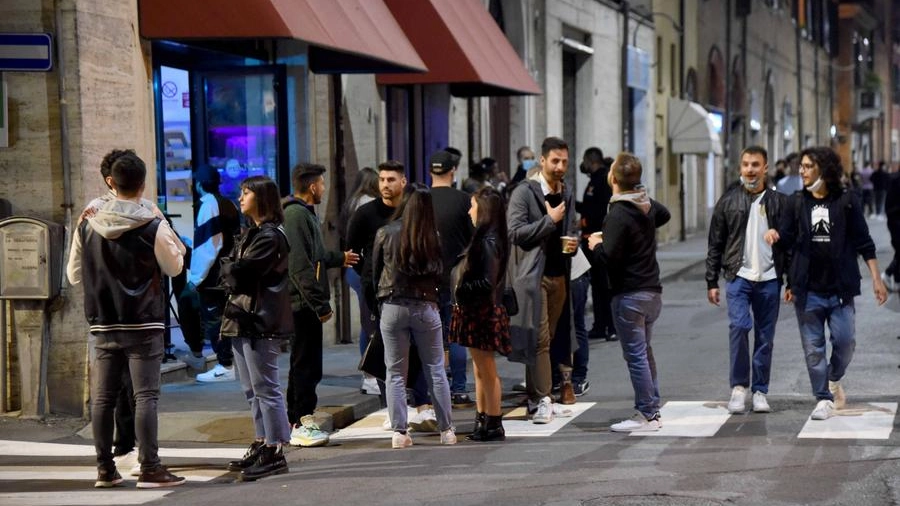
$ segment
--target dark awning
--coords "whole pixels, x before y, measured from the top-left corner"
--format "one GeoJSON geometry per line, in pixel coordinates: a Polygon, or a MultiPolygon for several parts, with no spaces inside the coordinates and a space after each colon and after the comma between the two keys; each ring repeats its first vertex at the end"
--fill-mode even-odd
{"type": "Polygon", "coordinates": [[[415,84],[449,84],[451,94],[458,96],[489,96],[541,94],[542,90],[533,79],[506,37],[480,0],[384,0],[429,69],[423,74],[378,74],[377,83],[388,85],[415,84]]]}
{"type": "Polygon", "coordinates": [[[198,40],[253,39],[297,39],[309,44],[310,69],[315,72],[367,73],[380,72],[421,72],[426,70],[425,65],[382,0],[139,0],[140,35],[149,39],[164,39],[184,41],[198,40]]]}

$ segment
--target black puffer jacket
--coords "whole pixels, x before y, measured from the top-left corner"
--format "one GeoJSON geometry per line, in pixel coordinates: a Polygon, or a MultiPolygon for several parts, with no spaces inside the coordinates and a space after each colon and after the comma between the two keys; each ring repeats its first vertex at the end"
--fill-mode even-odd
{"type": "Polygon", "coordinates": [[[377,297],[380,302],[392,298],[404,298],[438,302],[438,289],[442,276],[441,262],[438,258],[435,264],[436,269],[432,272],[416,275],[412,275],[398,268],[402,221],[395,220],[379,229],[376,235],[373,248],[373,267],[374,281],[377,286],[377,297]]]}
{"type": "MultiPolygon", "coordinates": [[[[708,251],[706,263],[706,280],[708,289],[718,288],[719,273],[724,270],[724,278],[728,281],[733,280],[742,266],[746,234],[746,229],[753,197],[740,185],[735,185],[720,198],[715,207],[710,225],[708,240],[708,251]]],[[[765,210],[768,228],[776,229],[786,209],[787,196],[769,188],[765,188],[760,205],[765,210]]],[[[789,263],[789,250],[777,242],[773,247],[773,258],[777,279],[781,283],[786,272],[786,267],[789,263]]]]}
{"type": "Polygon", "coordinates": [[[222,261],[222,283],[229,293],[221,329],[221,336],[253,338],[290,338],[294,332],[288,283],[288,241],[280,226],[270,223],[265,223],[258,227],[252,227],[244,232],[230,255],[222,261]]]}

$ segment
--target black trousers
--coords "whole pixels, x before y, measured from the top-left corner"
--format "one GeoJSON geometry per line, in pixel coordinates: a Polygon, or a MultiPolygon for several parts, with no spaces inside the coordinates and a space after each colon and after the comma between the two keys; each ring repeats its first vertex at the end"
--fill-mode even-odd
{"type": "Polygon", "coordinates": [[[135,429],[135,404],[133,388],[130,372],[127,361],[123,368],[121,382],[122,380],[122,386],[116,401],[114,418],[115,428],[115,433],[113,443],[114,448],[112,453],[116,456],[124,455],[134,450],[136,442],[135,429]]]}
{"type": "Polygon", "coordinates": [[[597,263],[591,266],[591,287],[593,306],[594,322],[589,334],[591,338],[603,338],[616,333],[611,312],[611,299],[609,294],[607,270],[604,264],[597,263]]]}
{"type": "Polygon", "coordinates": [[[323,376],[323,326],[315,312],[307,307],[293,313],[295,332],[291,342],[290,363],[287,391],[287,406],[289,421],[293,424],[299,424],[302,416],[314,414],[317,403],[316,389],[323,376]]]}

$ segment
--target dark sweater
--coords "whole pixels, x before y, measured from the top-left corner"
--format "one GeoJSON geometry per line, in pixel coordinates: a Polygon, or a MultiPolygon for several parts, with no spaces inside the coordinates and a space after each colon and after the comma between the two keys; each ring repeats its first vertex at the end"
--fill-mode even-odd
{"type": "Polygon", "coordinates": [[[349,248],[361,256],[361,260],[353,268],[360,274],[361,283],[369,309],[374,310],[376,303],[375,293],[376,289],[373,280],[372,251],[375,238],[378,229],[387,224],[396,209],[386,205],[382,199],[378,198],[359,207],[350,219],[347,241],[349,248]]]}
{"type": "Polygon", "coordinates": [[[609,211],[603,226],[603,242],[594,249],[594,259],[605,264],[608,272],[610,291],[612,295],[638,291],[662,291],[659,275],[659,268],[656,258],[657,245],[656,236],[656,229],[668,222],[671,216],[667,208],[650,198],[650,208],[646,213],[631,202],[623,201],[616,201],[610,204],[609,211]]]}

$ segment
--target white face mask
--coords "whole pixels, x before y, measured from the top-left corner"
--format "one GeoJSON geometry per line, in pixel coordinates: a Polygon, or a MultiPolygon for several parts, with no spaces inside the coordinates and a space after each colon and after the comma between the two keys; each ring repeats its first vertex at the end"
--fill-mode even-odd
{"type": "Polygon", "coordinates": [[[805,187],[806,190],[812,193],[816,192],[821,189],[824,184],[824,182],[820,176],[815,182],[805,187]]]}
{"type": "Polygon", "coordinates": [[[743,176],[740,176],[740,181],[743,186],[749,191],[753,191],[759,188],[762,183],[760,178],[758,178],[754,181],[750,181],[743,176]]]}

